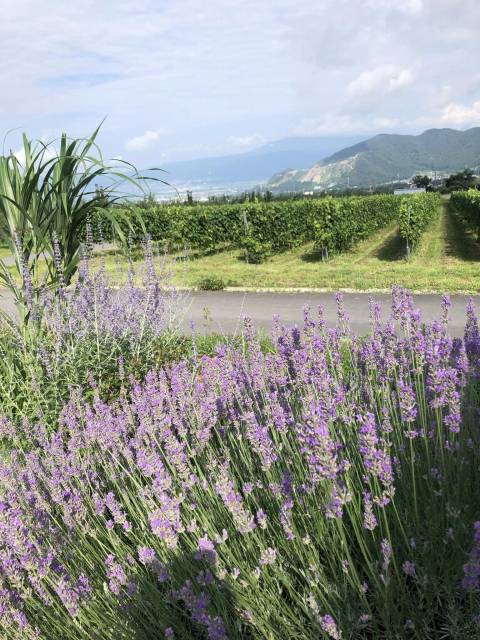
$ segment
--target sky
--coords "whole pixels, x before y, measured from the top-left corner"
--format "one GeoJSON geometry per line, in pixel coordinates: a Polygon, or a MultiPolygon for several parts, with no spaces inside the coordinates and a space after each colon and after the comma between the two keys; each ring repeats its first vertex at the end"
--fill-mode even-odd
{"type": "Polygon", "coordinates": [[[6,148],[15,148],[22,130],[35,138],[50,140],[64,131],[73,136],[86,136],[105,118],[99,140],[105,156],[127,159],[142,168],[178,160],[247,151],[266,142],[290,136],[358,134],[369,136],[381,132],[418,133],[430,127],[466,128],[480,125],[480,2],[476,0],[95,0],[79,0],[68,3],[57,0],[0,0],[0,133],[7,134],[6,148]]]}

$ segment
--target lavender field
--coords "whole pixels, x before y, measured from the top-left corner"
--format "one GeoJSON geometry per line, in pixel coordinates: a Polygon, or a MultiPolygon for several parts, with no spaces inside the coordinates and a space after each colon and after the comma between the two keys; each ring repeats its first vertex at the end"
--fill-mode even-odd
{"type": "Polygon", "coordinates": [[[480,0],[82,0],[0,0],[0,640],[480,640],[480,0]]]}
{"type": "Polygon", "coordinates": [[[390,321],[381,324],[379,305],[371,301],[371,333],[361,337],[351,333],[339,293],[337,327],[326,327],[321,309],[305,310],[303,328],[284,328],[278,318],[268,340],[245,318],[242,339],[224,339],[202,352],[195,340],[184,353],[160,360],[158,346],[172,344],[171,323],[176,294],[163,291],[161,279],[148,270],[142,289],[128,281],[120,291],[112,289],[103,275],[84,272],[72,295],[41,296],[29,311],[44,318],[36,330],[3,326],[2,343],[0,559],[1,602],[0,625],[2,638],[76,639],[189,638],[207,639],[478,638],[480,571],[479,389],[480,335],[473,305],[468,306],[464,340],[450,338],[448,328],[449,297],[445,295],[438,321],[424,326],[409,293],[394,287],[390,321]]]}
{"type": "Polygon", "coordinates": [[[124,282],[110,281],[103,264],[92,264],[91,214],[101,210],[121,233],[105,194],[88,186],[110,168],[89,157],[95,139],[70,141],[64,136],[58,155],[47,155],[43,144],[38,152],[25,137],[26,169],[13,154],[0,160],[0,204],[15,265],[14,276],[0,260],[0,280],[16,300],[17,316],[0,315],[0,631],[4,640],[150,640],[165,638],[204,640],[477,639],[480,622],[480,484],[479,464],[480,334],[473,302],[468,302],[464,338],[451,337],[448,322],[450,299],[445,294],[437,321],[424,323],[409,291],[393,286],[389,319],[372,298],[370,305],[370,332],[358,336],[351,330],[340,292],[335,326],[327,325],[322,308],[304,310],[303,327],[285,327],[277,317],[268,336],[244,318],[242,335],[181,335],[177,323],[186,308],[181,294],[170,286],[168,267],[157,273],[149,235],[143,239],[145,272],[136,274],[130,259],[124,282]]]}

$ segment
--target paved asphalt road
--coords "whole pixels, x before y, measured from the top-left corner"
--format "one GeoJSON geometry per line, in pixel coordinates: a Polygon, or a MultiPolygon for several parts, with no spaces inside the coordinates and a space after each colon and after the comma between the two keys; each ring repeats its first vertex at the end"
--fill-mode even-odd
{"type": "MultiPolygon", "coordinates": [[[[193,320],[197,331],[202,332],[216,331],[233,333],[240,328],[242,315],[253,319],[256,326],[269,329],[273,315],[278,314],[283,322],[288,325],[301,324],[303,320],[303,307],[308,304],[314,314],[318,305],[323,305],[325,318],[328,324],[334,325],[336,321],[336,302],[334,293],[276,293],[226,292],[193,292],[189,294],[188,309],[182,324],[184,329],[188,330],[189,322],[193,320]]],[[[344,293],[345,308],[350,318],[350,323],[354,331],[360,334],[368,332],[370,328],[368,302],[370,294],[360,293],[344,293]]],[[[450,329],[453,336],[462,336],[465,319],[465,312],[468,296],[453,295],[450,313],[450,329]]],[[[422,311],[422,317],[427,321],[438,319],[440,315],[441,295],[421,294],[414,296],[416,306],[422,311]]],[[[382,303],[384,319],[388,317],[390,308],[391,296],[387,294],[373,294],[374,298],[382,303]]],[[[480,309],[480,296],[474,297],[477,308],[480,309]]]]}
{"type": "MultiPolygon", "coordinates": [[[[240,329],[243,315],[252,318],[256,326],[268,329],[275,314],[279,315],[283,323],[289,325],[302,324],[304,306],[308,304],[314,313],[318,304],[324,305],[326,322],[334,326],[336,317],[336,305],[334,293],[286,293],[236,292],[222,291],[220,292],[190,292],[185,294],[185,310],[182,315],[181,326],[184,331],[189,332],[192,321],[196,331],[203,333],[213,332],[234,333],[240,329]]],[[[352,328],[359,334],[368,332],[369,328],[368,293],[345,293],[344,297],[346,310],[350,318],[352,328]]],[[[467,296],[452,295],[450,330],[454,336],[461,336],[463,332],[467,296]]],[[[425,320],[429,321],[439,317],[441,296],[432,294],[415,295],[415,303],[420,309],[425,320]]],[[[14,309],[11,298],[5,290],[0,290],[0,310],[12,313],[14,309]]],[[[390,304],[390,294],[373,294],[374,298],[383,304],[384,318],[388,316],[390,304]]],[[[476,306],[480,310],[480,296],[474,296],[476,306]]]]}

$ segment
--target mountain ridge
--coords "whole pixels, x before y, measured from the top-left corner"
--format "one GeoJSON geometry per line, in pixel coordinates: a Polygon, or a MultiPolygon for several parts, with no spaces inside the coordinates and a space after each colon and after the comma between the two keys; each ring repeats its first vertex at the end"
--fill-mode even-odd
{"type": "Polygon", "coordinates": [[[339,150],[315,163],[308,170],[290,169],[274,174],[268,183],[269,187],[278,189],[285,188],[315,186],[325,188],[333,186],[352,186],[365,187],[374,184],[383,184],[397,180],[410,179],[415,173],[447,173],[466,168],[480,168],[480,127],[474,127],[465,131],[456,130],[451,128],[431,128],[417,135],[405,134],[390,134],[382,133],[339,150]]]}

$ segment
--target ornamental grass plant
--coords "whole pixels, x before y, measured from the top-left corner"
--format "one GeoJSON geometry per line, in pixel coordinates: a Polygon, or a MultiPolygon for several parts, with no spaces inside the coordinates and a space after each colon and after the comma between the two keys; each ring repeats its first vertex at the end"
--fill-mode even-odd
{"type": "Polygon", "coordinates": [[[59,141],[32,141],[24,134],[21,152],[0,155],[0,224],[2,239],[6,241],[14,260],[16,273],[23,286],[19,286],[5,262],[0,259],[0,284],[10,289],[14,296],[25,323],[29,321],[28,309],[38,298],[43,288],[61,287],[60,274],[65,285],[71,284],[81,261],[86,227],[93,218],[108,224],[114,239],[126,243],[122,227],[130,230],[134,217],[144,236],[143,221],[132,212],[128,221],[118,207],[112,207],[113,203],[125,199],[119,188],[125,184],[146,196],[146,178],[140,175],[133,165],[122,160],[105,162],[96,141],[100,126],[86,139],[69,138],[64,132],[59,141]],[[103,188],[98,188],[97,182],[103,183],[103,188]]]}
{"type": "Polygon", "coordinates": [[[425,325],[408,292],[393,290],[391,317],[382,323],[379,305],[371,303],[371,332],[361,340],[350,331],[340,295],[337,327],[328,329],[321,314],[305,313],[303,328],[286,329],[276,320],[270,337],[272,349],[262,349],[253,325],[246,319],[243,343],[220,345],[213,355],[181,360],[138,377],[119,374],[120,388],[117,398],[107,399],[93,378],[88,389],[74,386],[53,427],[49,416],[3,416],[0,422],[5,453],[1,463],[0,552],[1,638],[84,639],[311,639],[478,638],[480,606],[480,496],[478,414],[479,405],[480,335],[473,305],[468,305],[464,340],[451,338],[448,329],[449,298],[444,298],[440,320],[425,325]]]}

